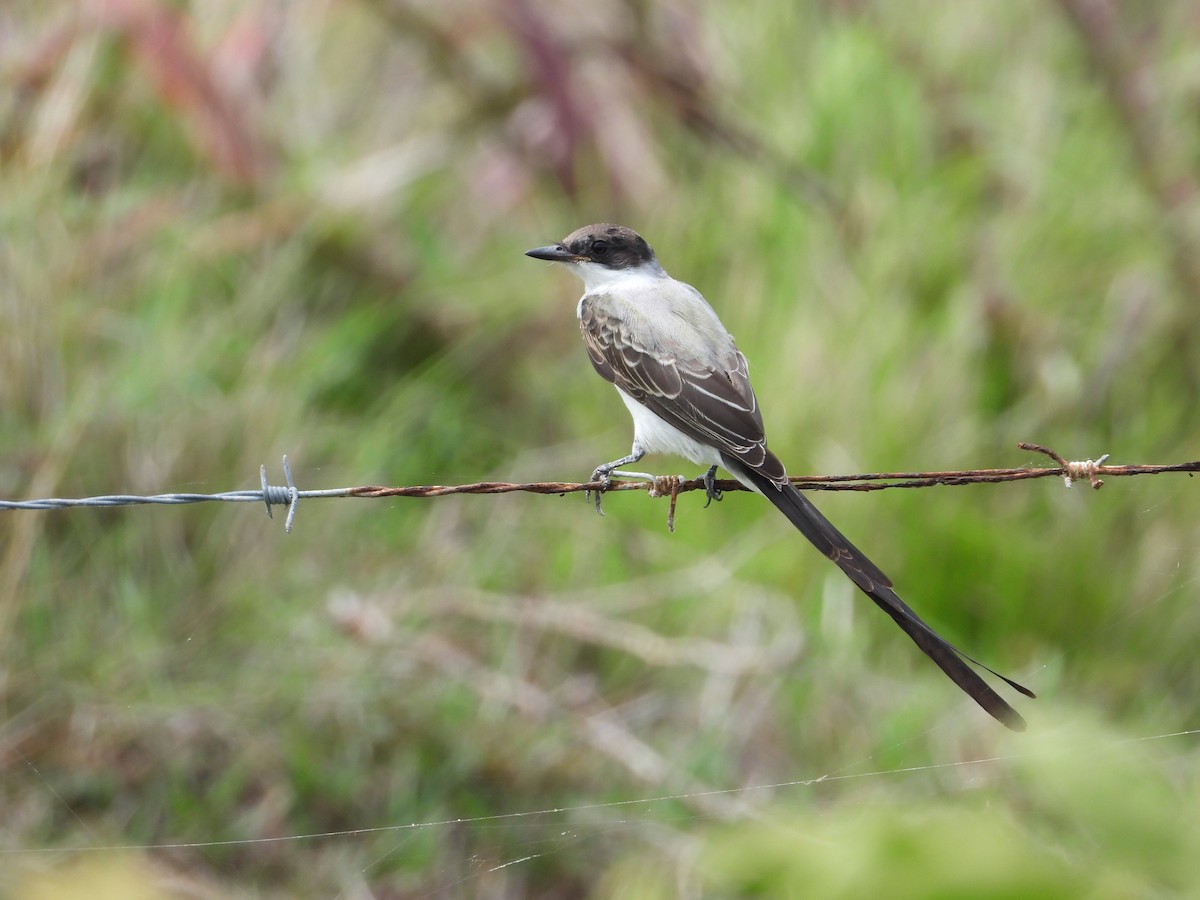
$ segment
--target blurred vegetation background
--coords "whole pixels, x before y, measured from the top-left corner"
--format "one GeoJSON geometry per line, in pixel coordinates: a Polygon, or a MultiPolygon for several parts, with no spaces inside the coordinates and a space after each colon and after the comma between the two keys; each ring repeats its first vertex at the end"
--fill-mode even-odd
{"type": "MultiPolygon", "coordinates": [[[[578,479],[628,448],[630,425],[616,394],[591,372],[575,328],[577,282],[520,254],[591,221],[619,221],[644,233],[669,271],[703,290],[750,357],[772,444],[795,474],[1041,464],[1014,447],[1035,440],[1070,457],[1168,463],[1200,456],[1200,13],[1188,2],[666,2],[157,0],[7,1],[0,11],[0,498],[255,489],[259,465],[289,453],[300,487],[578,479]]],[[[662,503],[620,493],[599,518],[576,496],[303,503],[293,535],[249,504],[0,514],[0,895],[453,897],[894,896],[1179,896],[1199,889],[1200,537],[1195,481],[1166,477],[1111,480],[1099,493],[1054,481],[816,498],[824,510],[889,572],[908,601],[958,645],[1036,688],[1027,735],[1011,736],[977,709],[839,574],[757,499],[740,493],[703,512],[698,494],[682,496],[673,536],[662,503]]]]}

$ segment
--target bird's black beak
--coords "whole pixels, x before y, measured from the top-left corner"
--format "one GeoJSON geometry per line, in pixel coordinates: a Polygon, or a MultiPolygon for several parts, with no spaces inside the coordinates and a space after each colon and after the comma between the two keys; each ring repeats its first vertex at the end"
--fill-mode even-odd
{"type": "Polygon", "coordinates": [[[575,262],[576,256],[568,251],[560,245],[551,245],[532,249],[525,252],[525,255],[537,259],[566,263],[575,262]]]}

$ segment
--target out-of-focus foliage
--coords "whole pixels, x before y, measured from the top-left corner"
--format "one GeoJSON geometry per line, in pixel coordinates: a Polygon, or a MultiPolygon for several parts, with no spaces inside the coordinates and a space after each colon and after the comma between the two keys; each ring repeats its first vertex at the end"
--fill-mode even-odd
{"type": "MultiPolygon", "coordinates": [[[[1030,806],[997,808],[990,792],[963,791],[951,798],[927,798],[919,803],[881,795],[862,805],[843,802],[801,813],[778,804],[757,820],[712,828],[702,835],[694,871],[700,894],[727,897],[842,897],[947,898],[1110,897],[1191,895],[1195,888],[1195,862],[1200,840],[1193,813],[1197,799],[1194,780],[1183,788],[1162,771],[1174,768],[1159,751],[1117,741],[1114,735],[1071,716],[1069,728],[1034,738],[1033,752],[1003,760],[1007,793],[1030,806]]],[[[610,870],[600,892],[618,896],[662,897],[677,893],[655,857],[631,855],[610,870]]],[[[996,760],[967,766],[985,777],[996,775],[996,760]]]]}
{"type": "MultiPolygon", "coordinates": [[[[300,487],[580,478],[628,448],[627,412],[588,366],[573,324],[578,284],[520,254],[590,221],[623,221],[647,235],[668,270],[704,291],[750,358],[772,445],[795,473],[935,469],[1020,464],[1019,439],[1119,462],[1175,462],[1200,456],[1200,207],[1197,197],[1200,20],[1186,2],[930,3],[533,2],[13,0],[0,13],[0,498],[255,488],[259,464],[289,453],[300,487]]],[[[603,520],[579,499],[523,496],[306,503],[290,537],[249,504],[0,515],[0,897],[64,896],[70,885],[148,896],[533,896],[1178,894],[1196,890],[1196,742],[1190,734],[1121,750],[1122,742],[1197,728],[1200,534],[1192,479],[1115,479],[1098,492],[1050,483],[817,497],[823,509],[894,578],[904,597],[959,645],[1038,690],[1026,737],[1003,734],[765,506],[739,494],[707,510],[688,494],[668,535],[663,505],[629,493],[608,498],[603,520]],[[274,838],[440,822],[301,841],[274,838]]]]}

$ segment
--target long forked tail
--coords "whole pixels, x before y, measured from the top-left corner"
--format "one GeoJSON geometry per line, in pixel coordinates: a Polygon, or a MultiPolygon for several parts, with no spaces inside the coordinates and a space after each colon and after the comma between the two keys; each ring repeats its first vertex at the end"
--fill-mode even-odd
{"type": "Polygon", "coordinates": [[[1025,720],[970,667],[969,662],[996,676],[1020,693],[1032,698],[1036,696],[1031,690],[998,673],[959,650],[940,636],[895,593],[887,576],[830,523],[803,494],[790,484],[779,485],[734,459],[725,457],[722,464],[740,480],[756,489],[775,505],[815,547],[840,567],[849,578],[898,624],[920,649],[942,669],[950,679],[992,716],[1011,730],[1025,730],[1025,720]]]}

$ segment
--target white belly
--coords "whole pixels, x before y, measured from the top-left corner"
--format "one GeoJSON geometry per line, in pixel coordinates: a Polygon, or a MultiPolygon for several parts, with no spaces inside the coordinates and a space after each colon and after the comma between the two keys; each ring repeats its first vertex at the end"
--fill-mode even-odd
{"type": "Polygon", "coordinates": [[[634,444],[647,453],[661,453],[679,456],[695,463],[707,466],[720,464],[719,453],[714,447],[706,446],[687,436],[617,387],[617,391],[630,412],[634,422],[634,444]]]}

